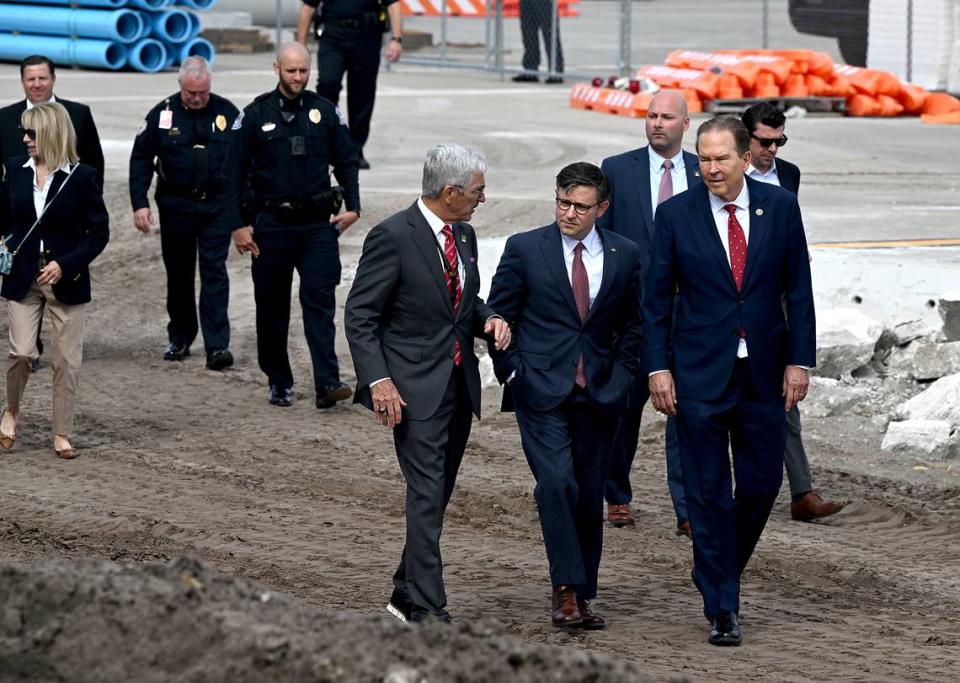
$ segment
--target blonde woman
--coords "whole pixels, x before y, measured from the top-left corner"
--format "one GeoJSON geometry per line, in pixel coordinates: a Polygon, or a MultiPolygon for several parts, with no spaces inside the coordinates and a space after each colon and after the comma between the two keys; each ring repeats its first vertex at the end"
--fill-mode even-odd
{"type": "Polygon", "coordinates": [[[30,373],[31,358],[35,357],[39,322],[46,305],[53,328],[53,445],[56,455],[67,460],[78,455],[70,441],[83,344],[85,304],[91,300],[88,265],[102,252],[109,238],[108,217],[94,168],[78,163],[75,130],[65,109],[58,103],[41,103],[23,112],[20,130],[28,155],[5,160],[5,178],[0,187],[0,231],[9,250],[15,253],[11,272],[4,276],[0,296],[7,300],[9,323],[9,358],[6,387],[7,404],[0,419],[0,448],[9,449],[14,445],[21,414],[21,401],[30,373]]]}

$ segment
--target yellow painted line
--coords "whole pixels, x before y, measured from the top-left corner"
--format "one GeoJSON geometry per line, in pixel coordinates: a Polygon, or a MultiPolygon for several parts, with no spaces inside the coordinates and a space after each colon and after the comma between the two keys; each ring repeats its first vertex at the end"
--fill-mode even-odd
{"type": "Polygon", "coordinates": [[[930,239],[897,240],[877,241],[837,242],[810,243],[809,247],[815,249],[866,249],[912,247],[931,247],[960,246],[960,238],[934,238],[930,239]]]}

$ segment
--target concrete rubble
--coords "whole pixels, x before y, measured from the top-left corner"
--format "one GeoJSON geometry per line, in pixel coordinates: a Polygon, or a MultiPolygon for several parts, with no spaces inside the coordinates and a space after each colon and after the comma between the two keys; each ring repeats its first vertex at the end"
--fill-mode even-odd
{"type": "Polygon", "coordinates": [[[817,366],[814,370],[814,374],[823,377],[838,379],[849,376],[855,370],[866,364],[874,355],[877,343],[881,338],[884,328],[881,322],[853,308],[836,308],[817,313],[817,366]]]}
{"type": "Polygon", "coordinates": [[[943,323],[943,336],[946,341],[960,341],[960,292],[955,292],[938,299],[938,312],[943,323]]]}

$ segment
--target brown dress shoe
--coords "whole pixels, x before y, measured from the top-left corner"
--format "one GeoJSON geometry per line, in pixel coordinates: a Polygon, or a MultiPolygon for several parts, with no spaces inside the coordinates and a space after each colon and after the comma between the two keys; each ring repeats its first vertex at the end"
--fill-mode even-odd
{"type": "Polygon", "coordinates": [[[575,593],[569,585],[560,585],[553,588],[552,609],[552,624],[555,628],[564,629],[576,628],[582,625],[583,620],[575,593]]]}
{"type": "Polygon", "coordinates": [[[678,525],[676,532],[678,536],[685,536],[692,539],[692,528],[689,520],[687,520],[678,525]]]}
{"type": "Polygon", "coordinates": [[[846,504],[839,501],[828,501],[824,500],[816,489],[808,492],[798,501],[791,503],[791,515],[794,520],[801,521],[809,521],[830,516],[840,511],[846,504]]]}
{"type": "Polygon", "coordinates": [[[608,503],[607,519],[610,524],[618,528],[626,526],[633,526],[635,522],[634,514],[629,503],[625,504],[616,504],[608,503]]]}
{"type": "Polygon", "coordinates": [[[586,630],[601,630],[606,629],[607,625],[605,619],[591,610],[588,601],[577,599],[577,605],[582,617],[582,628],[586,630]]]}

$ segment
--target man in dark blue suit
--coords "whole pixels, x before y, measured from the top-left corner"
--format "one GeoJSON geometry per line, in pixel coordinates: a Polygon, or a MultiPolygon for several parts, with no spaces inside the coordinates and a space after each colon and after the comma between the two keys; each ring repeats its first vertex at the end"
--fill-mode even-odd
{"type": "Polygon", "coordinates": [[[702,124],[697,132],[697,148],[704,185],[663,203],[657,213],[653,252],[645,287],[645,359],[651,399],[656,410],[675,416],[689,517],[693,530],[694,580],[704,599],[704,614],[712,621],[709,642],[716,645],[739,645],[742,639],[738,622],[740,577],[761,534],[781,484],[786,433],[785,413],[807,395],[810,367],[815,364],[815,318],[806,241],[797,199],[790,192],[744,177],[751,160],[748,131],[737,118],[721,115],[702,124]],[[736,488],[733,492],[728,446],[732,446],[736,488]]]}
{"type": "MultiPolygon", "coordinates": [[[[610,208],[597,221],[597,226],[629,238],[641,248],[641,269],[646,273],[653,239],[655,214],[659,203],[701,183],[697,156],[681,150],[683,135],[690,125],[686,103],[679,91],[659,92],[651,101],[645,121],[645,131],[649,145],[605,159],[601,166],[611,183],[610,208]]],[[[629,478],[637,448],[642,413],[649,396],[646,382],[636,382],[627,411],[622,416],[615,441],[605,493],[608,506],[607,519],[615,527],[633,525],[635,520],[631,507],[632,491],[629,478]]],[[[678,533],[689,535],[690,529],[683,493],[683,483],[674,422],[669,419],[666,432],[666,453],[668,484],[676,516],[678,533]]]]}
{"type": "Polygon", "coordinates": [[[536,481],[535,494],[553,583],[552,624],[558,628],[603,629],[607,623],[588,606],[596,595],[603,529],[603,493],[618,416],[624,409],[639,370],[642,333],[640,248],[622,236],[595,228],[595,221],[608,207],[609,183],[598,167],[582,162],[566,166],[557,176],[555,223],[509,238],[491,286],[489,305],[513,326],[515,345],[504,352],[489,347],[498,379],[504,384],[504,410],[515,409],[523,449],[536,481]]]}

